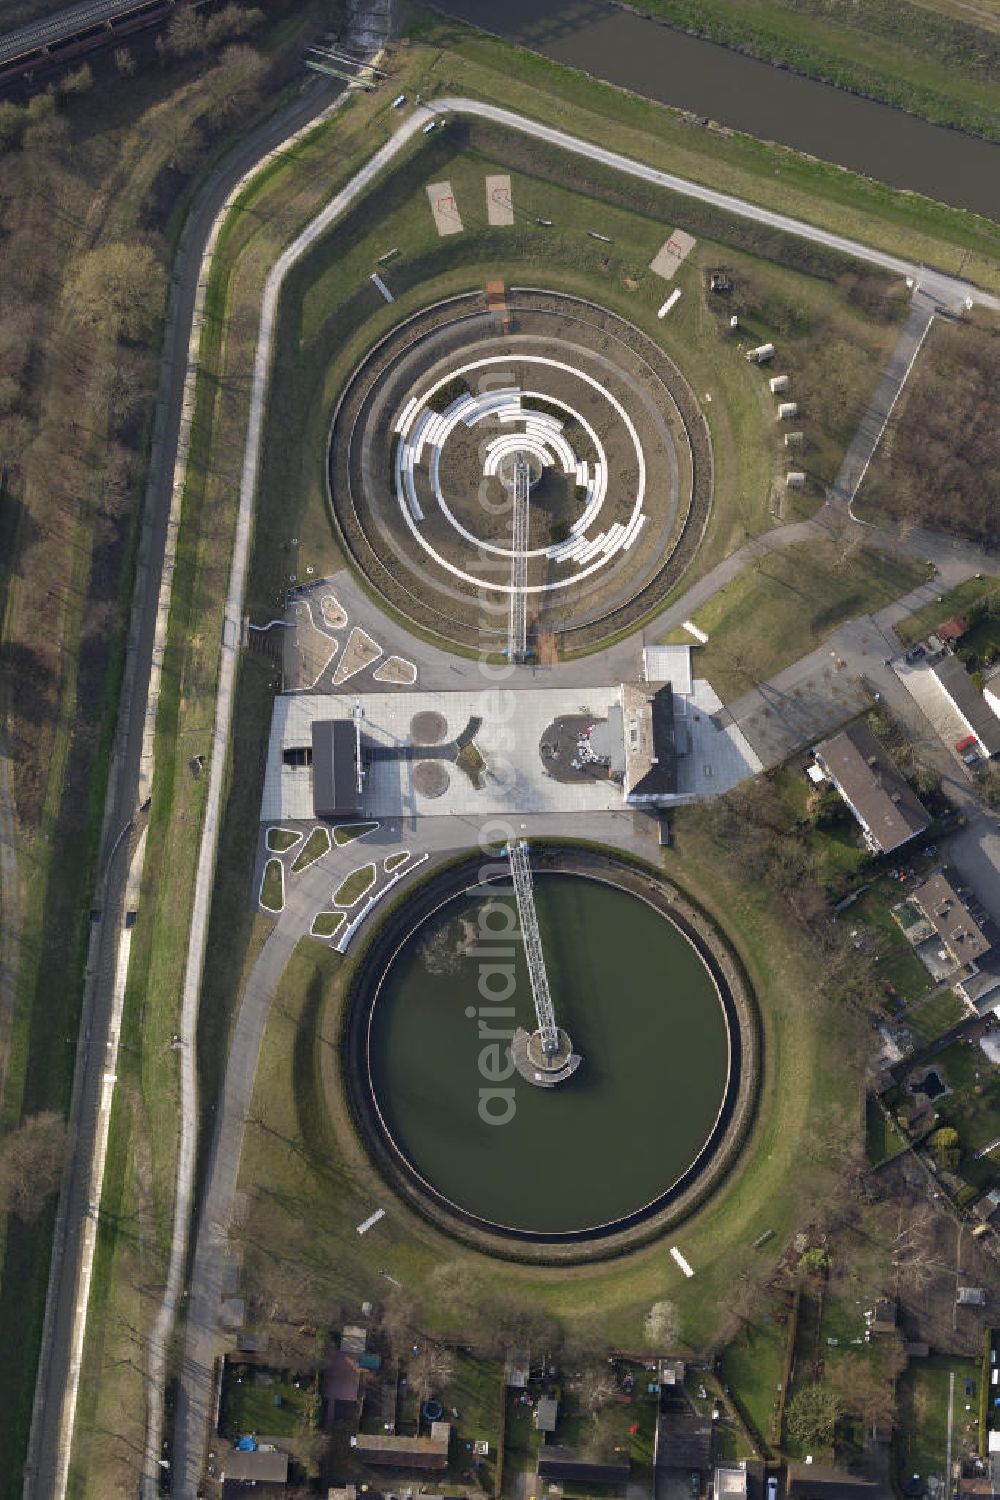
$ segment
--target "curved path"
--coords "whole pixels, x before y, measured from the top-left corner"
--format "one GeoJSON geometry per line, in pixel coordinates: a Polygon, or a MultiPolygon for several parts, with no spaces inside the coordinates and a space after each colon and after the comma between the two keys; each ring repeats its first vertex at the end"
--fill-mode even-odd
{"type": "MultiPolygon", "coordinates": [[[[194,1172],[193,1062],[200,988],[230,729],[248,555],[274,332],[281,289],[288,271],[351,205],[436,114],[451,112],[474,115],[519,131],[622,172],[813,241],[913,280],[945,308],[958,308],[967,298],[997,309],[1000,299],[961,281],[664,172],[500,108],[469,99],[452,98],[416,110],[278,259],[266,280],[250,401],[250,412],[220,663],[219,688],[206,813],[200,851],[180,1027],[186,1084],[170,1274],[155,1343],[156,1374],[143,1493],[154,1495],[156,1456],[160,1450],[163,1362],[177,1307],[190,1219],[194,1172]]],[[[266,949],[265,989],[249,1002],[232,1080],[227,1076],[212,1158],[235,1189],[236,1141],[241,1142],[247,1102],[270,994],[289,952],[287,924],[280,923],[266,949]]],[[[193,1499],[199,1482],[210,1402],[205,1399],[206,1364],[199,1359],[183,1363],[179,1405],[174,1494],[193,1499]]],[[[199,1232],[190,1296],[206,1320],[204,1350],[215,1328],[217,1307],[211,1296],[211,1266],[217,1262],[230,1219],[225,1204],[206,1194],[212,1207],[199,1232]]],[[[758,537],[702,581],[667,613],[695,608],[697,590],[707,597],[752,556],[810,535],[825,522],[819,519],[758,537]]],[[[201,1339],[202,1322],[192,1319],[192,1337],[201,1339]]],[[[668,627],[662,615],[650,631],[668,627]]],[[[461,830],[466,843],[472,830],[461,830]]]]}
{"type": "MultiPolygon", "coordinates": [[[[840,235],[651,166],[497,106],[461,97],[436,99],[428,109],[432,114],[451,113],[472,115],[512,129],[625,174],[709,204],[730,213],[810,241],[904,277],[909,277],[946,307],[957,311],[966,299],[994,309],[1000,309],[1000,297],[984,291],[963,280],[888,253],[840,235]]],[[[420,111],[415,111],[407,126],[420,119],[420,111]]]]}
{"type": "Polygon", "coordinates": [[[79,1363],[74,1357],[86,1315],[85,1226],[96,1218],[99,1204],[91,1197],[92,1171],[96,1155],[124,920],[125,890],[133,842],[130,836],[141,798],[147,699],[157,646],[156,625],[174,476],[172,455],[176,452],[187,366],[187,350],[203,253],[214,219],[235,184],[269,152],[328,107],[338,90],[326,80],[316,79],[293,103],[247,135],[214,172],[192,209],[174,267],[173,290],[166,331],[149,481],[141,538],[123,688],[104,819],[104,848],[93,905],[103,911],[103,919],[92,929],[69,1122],[76,1145],[63,1183],[55,1232],[25,1480],[25,1500],[59,1500],[65,1490],[74,1423],[79,1363]]]}

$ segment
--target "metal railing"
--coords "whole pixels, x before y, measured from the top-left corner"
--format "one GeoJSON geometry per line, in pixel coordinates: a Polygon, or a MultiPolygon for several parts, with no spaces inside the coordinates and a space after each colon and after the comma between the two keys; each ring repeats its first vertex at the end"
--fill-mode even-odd
{"type": "Polygon", "coordinates": [[[546,1056],[551,1056],[559,1051],[559,1038],[549,986],[536,914],[528,846],[522,839],[508,845],[508,854],[539,1031],[546,1056]]]}

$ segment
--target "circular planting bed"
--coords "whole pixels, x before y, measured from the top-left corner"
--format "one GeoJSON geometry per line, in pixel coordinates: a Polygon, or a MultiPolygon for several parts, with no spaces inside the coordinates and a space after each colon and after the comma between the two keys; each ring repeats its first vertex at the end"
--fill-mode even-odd
{"type": "Polygon", "coordinates": [[[535,1030],[536,1020],[515,905],[505,866],[470,859],[430,879],[386,919],[358,966],[348,1010],[348,1094],[362,1138],[381,1173],[410,1205],[444,1229],[512,1259],[565,1260],[599,1257],[659,1233],[702,1201],[733,1161],[751,1114],[758,1049],[755,1009],[745,980],[721,935],[669,885],[610,854],[545,845],[533,854],[537,911],[557,1024],[568,1031],[583,1062],[556,1088],[536,1087],[513,1067],[508,1050],[516,1029],[535,1030]]]}
{"type": "Polygon", "coordinates": [[[712,462],[707,427],[694,395],[674,364],[650,338],[609,310],[564,294],[512,288],[505,327],[476,293],[437,303],[402,323],[372,350],[349,379],[333,419],[329,448],[330,501],[340,534],[357,567],[393,607],[454,643],[490,651],[506,646],[510,593],[524,594],[530,643],[554,634],[564,650],[590,648],[646,615],[682,575],[704,531],[712,498],[712,462]],[[513,498],[520,457],[529,493],[524,535],[515,527],[513,498]]]}

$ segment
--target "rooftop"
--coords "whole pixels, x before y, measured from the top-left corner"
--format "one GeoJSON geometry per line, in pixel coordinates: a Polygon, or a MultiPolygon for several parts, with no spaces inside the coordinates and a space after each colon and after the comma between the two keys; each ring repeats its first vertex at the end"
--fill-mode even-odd
{"type": "Polygon", "coordinates": [[[887,753],[865,723],[859,721],[814,749],[816,759],[831,778],[876,848],[889,853],[929,826],[929,816],[919,799],[896,769],[887,753]]]}
{"type": "Polygon", "coordinates": [[[946,655],[929,669],[941,689],[945,692],[980,743],[986,755],[991,756],[1000,753],[1000,720],[990,707],[961,662],[957,657],[946,655]]]}
{"type": "Polygon", "coordinates": [[[601,1484],[624,1484],[629,1480],[630,1464],[627,1454],[609,1462],[597,1462],[586,1457],[581,1450],[563,1445],[546,1444],[538,1450],[537,1473],[542,1478],[568,1478],[578,1482],[601,1484]]]}
{"type": "Polygon", "coordinates": [[[624,683],[620,689],[624,725],[625,767],[624,790],[627,798],[650,799],[673,796],[677,789],[677,750],[675,741],[673,691],[671,685],[624,683]]]}
{"type": "Polygon", "coordinates": [[[882,1500],[883,1495],[888,1498],[891,1492],[869,1475],[853,1472],[836,1465],[791,1463],[787,1467],[786,1500],[870,1500],[882,1500]]]}
{"type": "Polygon", "coordinates": [[[285,1484],[288,1477],[289,1455],[285,1452],[270,1448],[258,1447],[247,1452],[234,1447],[221,1461],[221,1474],[224,1481],[252,1481],[258,1484],[265,1483],[285,1484]]]}
{"type": "Polygon", "coordinates": [[[939,871],[911,892],[911,897],[918,905],[956,962],[962,964],[978,960],[991,948],[991,941],[984,933],[943,871],[939,871]]]}
{"type": "Polygon", "coordinates": [[[450,1423],[437,1422],[432,1425],[432,1435],[428,1437],[412,1437],[390,1434],[360,1434],[351,1442],[363,1462],[401,1467],[443,1469],[447,1467],[450,1436],[450,1423]]]}

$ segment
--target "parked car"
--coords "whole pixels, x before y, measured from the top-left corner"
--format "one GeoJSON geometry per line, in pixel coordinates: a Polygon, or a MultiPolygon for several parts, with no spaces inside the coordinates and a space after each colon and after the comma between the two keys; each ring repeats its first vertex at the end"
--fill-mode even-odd
{"type": "Polygon", "coordinates": [[[956,741],[955,748],[965,764],[971,766],[977,763],[980,758],[978,748],[978,742],[975,736],[970,734],[956,741]]]}

